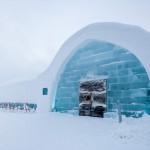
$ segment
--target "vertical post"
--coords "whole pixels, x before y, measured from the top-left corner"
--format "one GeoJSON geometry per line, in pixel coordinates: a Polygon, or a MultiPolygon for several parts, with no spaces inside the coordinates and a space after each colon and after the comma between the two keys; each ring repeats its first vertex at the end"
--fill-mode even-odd
{"type": "Polygon", "coordinates": [[[118,115],[118,122],[121,123],[122,122],[122,118],[121,109],[120,101],[118,99],[117,103],[118,115]]]}

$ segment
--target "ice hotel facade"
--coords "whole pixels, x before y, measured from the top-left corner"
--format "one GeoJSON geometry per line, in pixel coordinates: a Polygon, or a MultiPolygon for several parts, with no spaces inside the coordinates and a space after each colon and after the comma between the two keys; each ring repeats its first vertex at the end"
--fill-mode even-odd
{"type": "MultiPolygon", "coordinates": [[[[82,29],[69,38],[62,46],[49,68],[35,80],[19,83],[4,87],[0,89],[1,94],[0,98],[6,101],[30,101],[38,104],[38,110],[43,112],[48,111],[52,111],[67,112],[71,110],[79,110],[80,98],[84,95],[84,91],[81,90],[82,86],[91,87],[93,82],[96,86],[98,81],[104,81],[103,85],[105,85],[105,95],[103,95],[103,102],[105,103],[106,111],[109,112],[114,111],[119,103],[121,107],[122,113],[128,114],[132,114],[136,112],[143,112],[150,113],[150,83],[149,79],[150,75],[150,33],[139,27],[135,26],[116,23],[94,23],[82,29]]],[[[98,99],[101,95],[95,97],[98,99]]]]}

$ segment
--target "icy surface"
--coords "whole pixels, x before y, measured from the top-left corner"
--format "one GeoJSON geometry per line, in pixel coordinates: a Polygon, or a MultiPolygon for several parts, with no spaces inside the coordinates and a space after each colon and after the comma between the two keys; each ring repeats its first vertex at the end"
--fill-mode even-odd
{"type": "Polygon", "coordinates": [[[83,43],[74,50],[75,51],[72,55],[68,60],[64,66],[64,70],[62,70],[59,78],[57,82],[58,82],[56,91],[55,102],[55,107],[56,111],[62,111],[72,109],[74,109],[74,107],[78,107],[79,99],[79,85],[81,81],[85,81],[91,79],[96,81],[98,77],[101,78],[107,79],[107,97],[108,111],[112,111],[116,109],[116,104],[119,100],[122,106],[122,111],[129,114],[129,111],[137,111],[142,110],[150,113],[150,105],[149,100],[147,96],[147,91],[149,80],[146,70],[136,56],[126,49],[111,43],[101,41],[93,40],[88,40],[87,44],[83,43]],[[136,105],[132,105],[132,102],[136,102],[136,105]]]}
{"type": "Polygon", "coordinates": [[[150,127],[149,129],[150,122],[150,118],[146,117],[139,119],[130,119],[132,118],[124,119],[122,124],[118,124],[117,119],[105,119],[85,117],[81,117],[63,114],[52,113],[42,114],[35,113],[31,114],[27,114],[21,113],[22,114],[4,113],[0,113],[1,122],[0,125],[0,149],[3,150],[93,150],[99,149],[108,150],[149,150],[150,146],[150,127]]]}

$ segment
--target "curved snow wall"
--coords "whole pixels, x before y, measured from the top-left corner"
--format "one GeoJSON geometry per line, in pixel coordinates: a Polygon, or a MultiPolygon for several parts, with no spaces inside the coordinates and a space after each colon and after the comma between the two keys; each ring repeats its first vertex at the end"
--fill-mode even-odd
{"type": "Polygon", "coordinates": [[[110,43],[91,40],[86,45],[84,44],[77,48],[74,53],[68,60],[63,70],[60,74],[59,80],[57,86],[55,98],[55,105],[54,107],[55,111],[63,111],[63,112],[74,109],[78,108],[79,98],[79,84],[80,80],[88,78],[95,78],[99,77],[104,76],[108,78],[107,83],[107,100],[108,106],[107,111],[114,111],[116,108],[117,101],[120,101],[121,107],[123,112],[150,111],[150,100],[148,96],[148,85],[149,81],[148,76],[143,66],[139,60],[128,50],[110,43]]]}

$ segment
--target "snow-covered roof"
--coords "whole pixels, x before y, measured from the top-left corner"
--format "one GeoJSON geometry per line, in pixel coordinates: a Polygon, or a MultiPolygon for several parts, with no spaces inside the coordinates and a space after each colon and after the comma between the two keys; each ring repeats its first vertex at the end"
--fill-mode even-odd
{"type": "Polygon", "coordinates": [[[147,31],[137,26],[110,22],[105,22],[103,23],[97,23],[91,24],[80,30],[72,36],[63,44],[55,58],[50,66],[44,74],[49,76],[50,75],[52,80],[52,76],[55,78],[63,63],[68,59],[71,54],[78,46],[82,44],[86,44],[90,39],[94,40],[110,42],[127,49],[137,56],[137,57],[142,63],[144,65],[147,72],[150,78],[150,60],[149,62],[150,56],[150,32],[147,31]]]}

